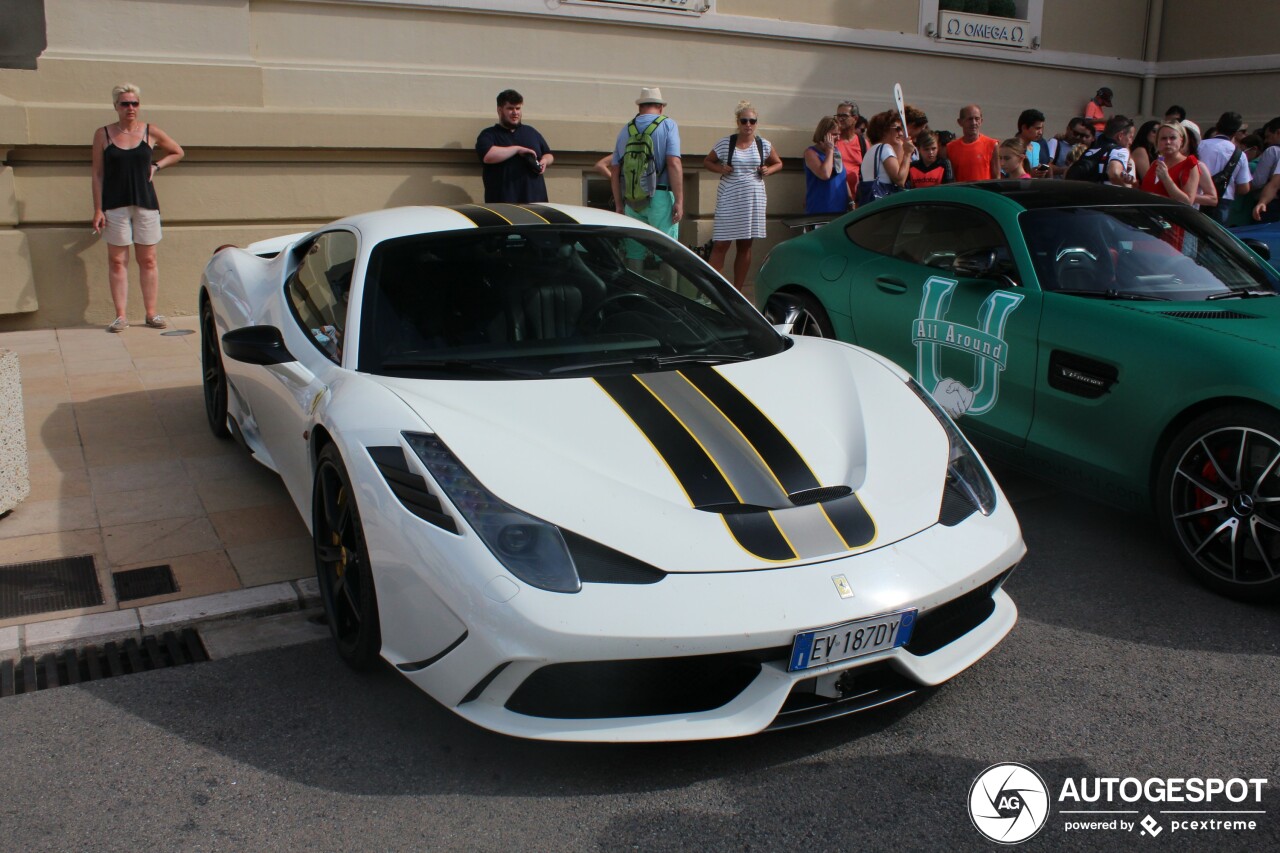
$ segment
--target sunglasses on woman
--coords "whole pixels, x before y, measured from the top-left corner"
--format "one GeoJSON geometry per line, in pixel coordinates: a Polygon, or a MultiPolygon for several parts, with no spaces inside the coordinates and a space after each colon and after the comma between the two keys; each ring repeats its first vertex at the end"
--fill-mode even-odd
{"type": "Polygon", "coordinates": [[[121,101],[116,105],[120,108],[136,108],[140,105],[138,101],[121,101]]]}
{"type": "Polygon", "coordinates": [[[758,120],[757,118],[739,118],[737,123],[744,125],[753,125],[757,124],[758,120]]]}

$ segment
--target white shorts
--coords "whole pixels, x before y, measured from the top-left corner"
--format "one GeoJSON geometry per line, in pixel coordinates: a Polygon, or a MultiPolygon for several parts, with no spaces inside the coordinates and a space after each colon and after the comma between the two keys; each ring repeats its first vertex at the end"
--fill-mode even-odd
{"type": "Polygon", "coordinates": [[[161,238],[160,212],[136,206],[128,206],[104,211],[107,223],[103,233],[107,243],[114,246],[127,246],[134,244],[152,245],[158,243],[161,238]]]}

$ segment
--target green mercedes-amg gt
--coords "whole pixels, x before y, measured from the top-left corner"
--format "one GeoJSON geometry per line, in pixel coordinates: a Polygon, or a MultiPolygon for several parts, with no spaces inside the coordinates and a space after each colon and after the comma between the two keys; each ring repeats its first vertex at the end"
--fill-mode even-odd
{"type": "Polygon", "coordinates": [[[1245,245],[1193,208],[1138,191],[1065,181],[985,182],[916,190],[883,199],[774,248],[757,277],[757,299],[773,322],[791,324],[793,333],[833,336],[881,353],[910,371],[988,455],[1117,507],[1154,510],[1192,573],[1219,592],[1254,601],[1280,599],[1280,297],[1280,276],[1266,261],[1262,244],[1245,245]]]}

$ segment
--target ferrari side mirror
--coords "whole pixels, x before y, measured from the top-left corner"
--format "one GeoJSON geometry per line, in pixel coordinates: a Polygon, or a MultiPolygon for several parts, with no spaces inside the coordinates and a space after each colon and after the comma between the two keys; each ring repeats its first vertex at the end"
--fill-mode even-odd
{"type": "Polygon", "coordinates": [[[245,363],[265,366],[295,362],[295,357],[288,351],[279,328],[268,325],[245,327],[227,332],[222,337],[223,351],[226,357],[245,363]]]}

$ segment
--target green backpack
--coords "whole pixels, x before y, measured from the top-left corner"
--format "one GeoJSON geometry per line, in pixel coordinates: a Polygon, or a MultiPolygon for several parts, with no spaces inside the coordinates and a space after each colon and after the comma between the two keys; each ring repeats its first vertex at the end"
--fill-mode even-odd
{"type": "Polygon", "coordinates": [[[634,118],[627,127],[628,137],[620,162],[624,200],[634,207],[643,207],[656,191],[658,170],[654,155],[653,135],[660,124],[666,120],[666,116],[659,115],[641,132],[634,118]]]}

